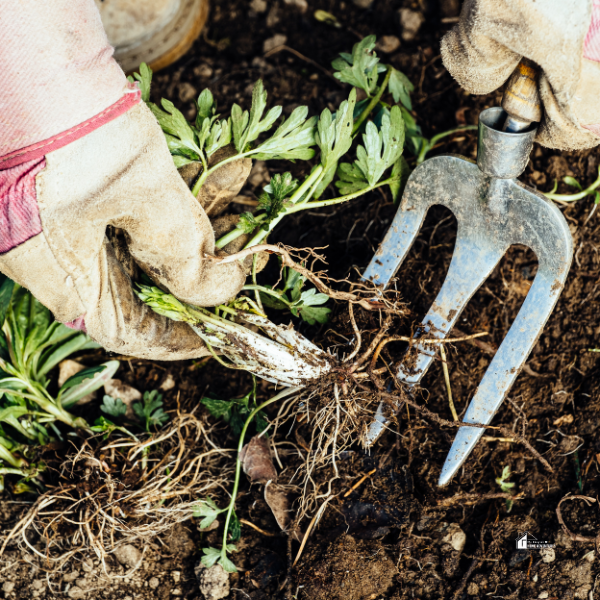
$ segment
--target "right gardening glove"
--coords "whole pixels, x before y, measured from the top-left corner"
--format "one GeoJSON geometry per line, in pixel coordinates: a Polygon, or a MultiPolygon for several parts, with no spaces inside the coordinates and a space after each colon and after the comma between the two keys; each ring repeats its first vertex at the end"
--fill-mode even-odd
{"type": "Polygon", "coordinates": [[[487,94],[501,87],[511,75],[523,56],[541,67],[539,90],[543,108],[543,118],[538,130],[537,141],[547,147],[570,150],[593,147],[600,144],[600,0],[464,0],[459,23],[442,39],[441,48],[443,62],[450,73],[465,90],[474,94],[487,94]]]}
{"type": "Polygon", "coordinates": [[[245,267],[237,263],[219,264],[205,258],[215,254],[215,235],[203,206],[224,206],[237,195],[250,171],[251,160],[229,163],[209,176],[198,202],[176,170],[159,124],[140,98],[139,89],[128,81],[113,59],[93,0],[55,0],[49,3],[23,0],[2,4],[0,64],[0,271],[31,291],[63,323],[85,331],[108,350],[148,359],[171,360],[192,358],[209,354],[203,342],[187,325],[156,314],[136,297],[131,281],[106,234],[111,227],[123,232],[128,250],[136,264],[156,282],[182,300],[200,306],[215,306],[235,296],[245,282],[245,267]]]}

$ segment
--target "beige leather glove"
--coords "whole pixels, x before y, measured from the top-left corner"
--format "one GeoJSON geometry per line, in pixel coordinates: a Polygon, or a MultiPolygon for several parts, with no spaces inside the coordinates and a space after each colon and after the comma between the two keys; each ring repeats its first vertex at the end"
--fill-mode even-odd
{"type": "MultiPolygon", "coordinates": [[[[105,234],[108,225],[124,230],[129,251],[136,263],[156,281],[181,299],[200,306],[213,306],[234,297],[245,281],[244,269],[238,264],[219,265],[204,259],[205,254],[214,254],[214,234],[209,219],[176,170],[162,133],[154,117],[144,103],[139,103],[120,116],[83,137],[45,155],[41,166],[34,160],[0,173],[9,174],[21,170],[21,177],[12,189],[30,185],[33,167],[35,198],[21,198],[20,206],[28,202],[32,213],[39,209],[39,219],[15,218],[7,225],[29,237],[0,256],[0,270],[32,292],[61,321],[86,329],[90,336],[111,351],[150,359],[169,360],[197,357],[208,353],[196,334],[185,324],[172,322],[148,309],[134,294],[130,280],[105,234]]],[[[240,161],[215,172],[208,186],[223,199],[233,198],[239,191],[249,173],[251,161],[240,161]],[[215,180],[228,187],[215,187],[215,180]]]]}
{"type": "Polygon", "coordinates": [[[600,143],[600,2],[590,0],[464,0],[459,24],[442,39],[441,49],[444,65],[463,88],[472,94],[488,94],[504,84],[524,55],[542,68],[539,84],[539,89],[543,107],[543,119],[538,132],[537,141],[547,147],[569,150],[592,147],[600,143]]]}
{"type": "MultiPolygon", "coordinates": [[[[108,350],[140,357],[165,360],[191,358],[207,354],[207,349],[187,325],[170,321],[147,308],[134,294],[131,281],[106,234],[111,227],[122,231],[132,258],[152,278],[184,301],[209,307],[228,300],[238,292],[246,277],[240,264],[216,265],[203,257],[215,252],[213,228],[200,203],[194,198],[174,166],[160,127],[140,98],[139,90],[128,83],[112,55],[94,0],[23,0],[0,3],[0,220],[0,270],[32,292],[62,322],[85,330],[108,350]]],[[[217,196],[221,205],[236,196],[250,171],[250,161],[234,163],[216,171],[203,189],[202,203],[211,203],[217,196]]]]}

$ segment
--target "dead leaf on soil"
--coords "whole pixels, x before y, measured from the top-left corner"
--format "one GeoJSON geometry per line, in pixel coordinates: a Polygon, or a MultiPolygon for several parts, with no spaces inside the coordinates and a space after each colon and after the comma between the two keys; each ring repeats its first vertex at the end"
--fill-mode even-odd
{"type": "Polygon", "coordinates": [[[244,472],[252,482],[266,483],[268,481],[277,481],[277,472],[274,466],[271,455],[268,440],[263,436],[256,436],[252,438],[249,443],[243,447],[240,457],[244,472]]]}
{"type": "MultiPolygon", "coordinates": [[[[265,486],[264,495],[265,501],[271,510],[281,530],[285,532],[289,531],[293,523],[294,515],[292,507],[293,501],[292,494],[289,489],[284,486],[273,483],[269,483],[265,486]]],[[[298,529],[290,533],[299,541],[300,537],[298,529]]]]}

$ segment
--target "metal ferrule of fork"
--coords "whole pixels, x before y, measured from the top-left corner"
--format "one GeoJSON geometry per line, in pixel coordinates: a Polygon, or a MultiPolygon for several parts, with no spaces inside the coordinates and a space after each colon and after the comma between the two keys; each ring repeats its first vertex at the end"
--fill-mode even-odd
{"type": "MultiPolygon", "coordinates": [[[[539,337],[562,291],[572,260],[572,239],[566,220],[551,200],[516,180],[526,167],[536,131],[535,125],[521,132],[501,131],[507,115],[501,108],[490,108],[481,113],[479,123],[477,163],[458,155],[444,155],[427,160],[413,171],[407,183],[398,211],[388,232],[363,276],[384,288],[394,276],[408,253],[431,205],[444,205],[453,212],[458,222],[456,245],[449,269],[441,290],[423,321],[407,354],[398,368],[397,378],[406,385],[408,394],[419,385],[436,355],[435,344],[419,344],[418,338],[426,334],[428,338],[443,339],[453,328],[465,306],[497,265],[511,245],[519,244],[531,248],[538,259],[538,271],[525,301],[478,387],[462,420],[467,423],[489,424],[508,393],[539,337]]],[[[485,431],[479,427],[460,427],[442,470],[438,485],[446,485],[462,465],[485,431]]],[[[382,404],[367,432],[366,447],[371,446],[386,429],[394,407],[382,404]]]]}

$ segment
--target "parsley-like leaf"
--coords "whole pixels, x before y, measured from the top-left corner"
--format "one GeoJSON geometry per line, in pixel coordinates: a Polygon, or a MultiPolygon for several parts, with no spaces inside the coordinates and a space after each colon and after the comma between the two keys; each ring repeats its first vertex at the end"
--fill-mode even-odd
{"type": "Polygon", "coordinates": [[[337,162],[350,148],[352,143],[353,116],[356,99],[356,91],[354,88],[350,93],[348,100],[342,102],[338,110],[333,116],[327,107],[322,112],[317,125],[317,133],[315,136],[315,140],[321,151],[321,163],[326,171],[333,164],[337,162]]]}
{"type": "Polygon", "coordinates": [[[261,226],[262,222],[261,221],[257,221],[253,214],[249,212],[246,212],[241,214],[238,222],[236,228],[240,229],[247,234],[251,234],[256,228],[261,226]]]}
{"type": "Polygon", "coordinates": [[[109,395],[104,395],[102,404],[99,409],[106,414],[110,416],[118,419],[122,417],[126,414],[127,408],[125,404],[122,400],[118,398],[114,398],[109,395]]]}
{"type": "Polygon", "coordinates": [[[354,45],[351,55],[345,53],[341,53],[339,58],[333,61],[332,65],[335,70],[334,77],[343,82],[364,90],[370,97],[377,86],[379,59],[374,51],[376,40],[376,35],[370,35],[354,45]]]}
{"type": "Polygon", "coordinates": [[[202,520],[199,524],[199,529],[206,529],[214,522],[219,514],[226,509],[219,509],[213,499],[209,497],[205,498],[192,508],[192,513],[195,518],[202,518],[202,520]]]}
{"type": "Polygon", "coordinates": [[[403,73],[392,67],[388,86],[389,91],[392,95],[395,103],[401,102],[408,111],[412,110],[412,105],[410,97],[410,93],[414,90],[414,86],[407,77],[403,73]]]}
{"type": "Polygon", "coordinates": [[[154,425],[160,427],[165,424],[169,418],[162,408],[162,395],[156,390],[144,393],[142,402],[134,403],[132,407],[134,412],[140,421],[144,424],[146,431],[150,432],[150,427],[154,425]]]}
{"type": "Polygon", "coordinates": [[[266,107],[267,95],[263,85],[262,80],[258,80],[254,86],[252,97],[252,103],[250,112],[244,111],[236,104],[232,105],[231,116],[234,143],[237,151],[240,153],[245,151],[248,144],[256,140],[261,133],[269,130],[280,115],[282,110],[282,106],[277,106],[269,110],[263,120],[262,116],[266,107]]]}
{"type": "Polygon", "coordinates": [[[153,72],[149,66],[145,63],[140,63],[139,72],[132,73],[134,75],[127,78],[130,82],[138,81],[141,92],[141,97],[144,102],[148,103],[150,98],[150,91],[153,72]]]}

